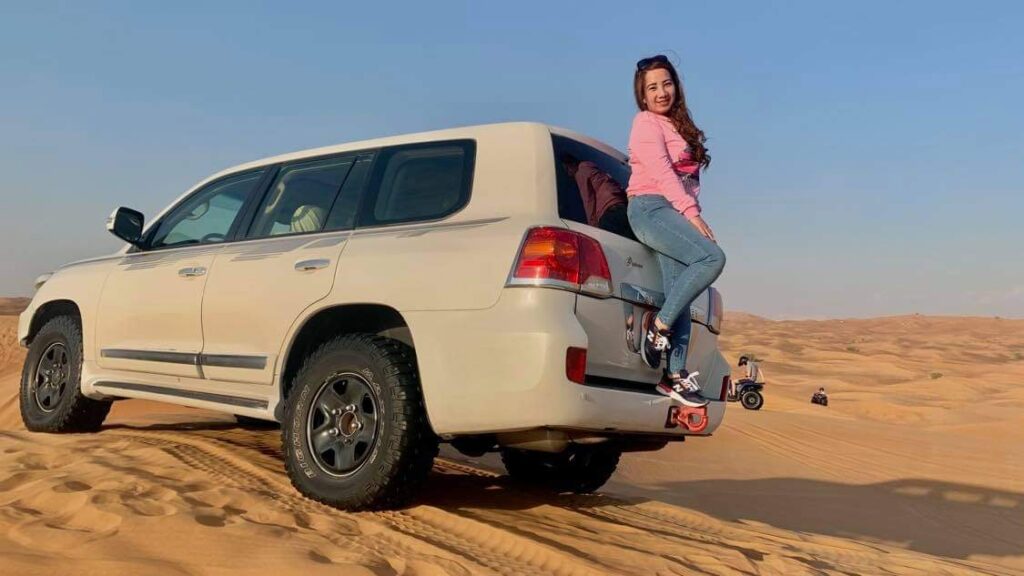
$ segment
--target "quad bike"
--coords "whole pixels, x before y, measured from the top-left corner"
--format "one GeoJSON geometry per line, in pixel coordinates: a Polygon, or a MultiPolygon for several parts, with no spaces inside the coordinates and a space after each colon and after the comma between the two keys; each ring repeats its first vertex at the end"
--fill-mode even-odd
{"type": "Polygon", "coordinates": [[[816,404],[823,406],[828,406],[828,395],[820,392],[815,392],[811,399],[811,403],[816,404]]]}
{"type": "Polygon", "coordinates": [[[764,384],[756,383],[750,380],[741,380],[735,383],[734,388],[735,394],[727,394],[727,400],[731,402],[740,402],[745,409],[752,410],[760,410],[764,403],[762,391],[764,384]]]}

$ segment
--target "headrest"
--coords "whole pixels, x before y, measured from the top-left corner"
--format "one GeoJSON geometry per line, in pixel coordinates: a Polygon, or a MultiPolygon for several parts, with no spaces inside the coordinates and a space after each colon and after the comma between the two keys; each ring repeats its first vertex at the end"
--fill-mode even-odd
{"type": "Polygon", "coordinates": [[[320,231],[323,227],[325,219],[325,210],[315,205],[300,205],[293,213],[290,227],[292,233],[303,233],[316,232],[320,231]]]}

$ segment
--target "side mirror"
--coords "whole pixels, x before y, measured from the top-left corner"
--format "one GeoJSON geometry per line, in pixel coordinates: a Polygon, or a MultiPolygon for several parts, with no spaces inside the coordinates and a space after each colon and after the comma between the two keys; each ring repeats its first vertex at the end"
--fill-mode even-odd
{"type": "Polygon", "coordinates": [[[109,217],[106,224],[107,230],[117,237],[138,248],[141,242],[144,222],[144,216],[141,212],[125,207],[119,207],[109,217]]]}

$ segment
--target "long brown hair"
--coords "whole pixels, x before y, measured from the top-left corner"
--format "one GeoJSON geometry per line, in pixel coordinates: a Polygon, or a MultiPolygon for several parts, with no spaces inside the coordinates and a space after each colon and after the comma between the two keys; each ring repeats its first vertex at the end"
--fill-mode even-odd
{"type": "Polygon", "coordinates": [[[658,60],[637,69],[634,79],[634,89],[637,106],[642,111],[647,109],[644,96],[644,80],[647,72],[656,69],[664,69],[668,71],[675,87],[676,95],[672,106],[667,115],[676,129],[690,147],[693,159],[705,169],[709,166],[711,158],[705,145],[706,138],[704,132],[697,127],[686,104],[685,94],[677,72],[674,66],[666,60],[658,60]]]}

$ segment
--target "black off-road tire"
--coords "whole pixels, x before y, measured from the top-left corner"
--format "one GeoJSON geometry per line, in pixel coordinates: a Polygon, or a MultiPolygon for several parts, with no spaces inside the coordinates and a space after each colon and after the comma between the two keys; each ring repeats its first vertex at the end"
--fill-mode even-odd
{"type": "Polygon", "coordinates": [[[741,396],[741,402],[744,408],[751,410],[760,410],[764,403],[763,395],[757,391],[746,391],[741,396]]]}
{"type": "Polygon", "coordinates": [[[428,421],[413,350],[401,341],[370,334],[350,334],[338,337],[322,345],[305,360],[286,399],[285,416],[281,426],[286,470],[293,484],[300,493],[316,501],[345,510],[373,510],[399,507],[408,502],[425,481],[438,451],[438,440],[428,421]],[[322,455],[316,456],[312,447],[310,425],[316,419],[314,402],[322,391],[349,374],[374,397],[376,435],[358,467],[344,475],[332,474],[322,455]]]}
{"type": "Polygon", "coordinates": [[[20,409],[23,422],[28,430],[36,432],[64,433],[93,432],[99,430],[111,407],[112,402],[95,400],[85,397],[80,389],[83,350],[80,319],[70,316],[58,316],[49,320],[33,338],[24,364],[20,390],[20,409]],[[44,355],[51,356],[55,350],[62,350],[61,361],[59,393],[47,397],[40,393],[38,378],[44,355]]]}
{"type": "Polygon", "coordinates": [[[514,480],[530,484],[546,486],[560,492],[591,493],[603,486],[612,476],[619,462],[621,455],[621,449],[611,445],[599,445],[591,447],[576,447],[558,454],[502,448],[502,460],[508,473],[514,480]]]}

